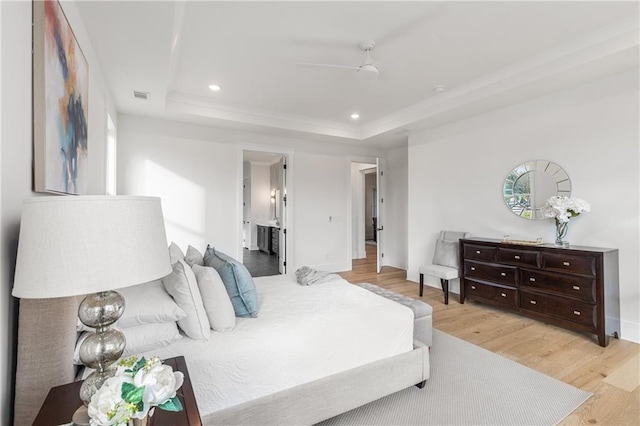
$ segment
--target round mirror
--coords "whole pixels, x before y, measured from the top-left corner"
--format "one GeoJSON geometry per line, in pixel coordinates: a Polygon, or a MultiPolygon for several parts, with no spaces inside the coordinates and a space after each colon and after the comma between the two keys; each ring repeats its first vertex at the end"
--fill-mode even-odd
{"type": "Polygon", "coordinates": [[[548,198],[555,195],[566,196],[571,196],[571,183],[567,174],[558,164],[545,160],[534,160],[520,164],[510,172],[505,180],[503,188],[503,196],[508,208],[515,214],[526,219],[545,219],[543,210],[548,198]]]}

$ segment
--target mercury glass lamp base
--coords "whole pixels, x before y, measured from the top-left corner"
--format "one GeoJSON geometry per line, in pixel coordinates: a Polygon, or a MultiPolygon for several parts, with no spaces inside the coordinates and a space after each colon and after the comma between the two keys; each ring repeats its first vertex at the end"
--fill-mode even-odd
{"type": "Polygon", "coordinates": [[[114,376],[117,368],[110,367],[101,373],[97,371],[95,371],[88,376],[83,382],[81,386],[79,394],[81,400],[86,407],[89,404],[93,395],[101,388],[105,381],[114,376]]]}
{"type": "Polygon", "coordinates": [[[114,364],[121,356],[124,350],[126,341],[123,334],[119,330],[109,327],[119,319],[123,312],[125,304],[124,299],[120,293],[113,291],[106,291],[88,295],[79,306],[78,315],[81,322],[87,326],[95,329],[95,333],[90,334],[82,343],[79,351],[80,359],[84,365],[96,370],[83,381],[80,391],[80,398],[85,406],[89,404],[93,395],[98,391],[106,380],[114,376],[116,370],[114,364]]]}

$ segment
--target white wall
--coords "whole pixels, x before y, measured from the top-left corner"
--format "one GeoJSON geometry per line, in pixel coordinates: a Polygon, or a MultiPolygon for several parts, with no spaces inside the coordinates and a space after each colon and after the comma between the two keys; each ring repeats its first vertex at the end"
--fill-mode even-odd
{"type": "MultiPolygon", "coordinates": [[[[32,2],[0,2],[0,61],[1,123],[0,142],[1,176],[0,233],[2,240],[0,251],[0,362],[0,424],[10,424],[12,411],[13,371],[15,360],[17,301],[11,295],[19,230],[22,200],[38,194],[32,192],[32,60],[31,52],[32,42],[32,2]]],[[[115,111],[90,43],[75,4],[64,2],[62,6],[89,64],[90,85],[89,90],[88,145],[89,175],[88,190],[90,194],[103,194],[105,190],[104,138],[106,127],[104,114],[106,110],[115,111]]]]}
{"type": "Polygon", "coordinates": [[[118,132],[118,192],[122,194],[157,195],[162,197],[168,237],[183,247],[190,243],[200,249],[210,243],[239,258],[241,254],[242,193],[240,180],[243,176],[242,149],[256,150],[261,148],[274,152],[291,152],[289,162],[291,181],[287,180],[287,196],[294,215],[287,220],[292,245],[288,246],[288,273],[303,265],[334,270],[351,269],[350,236],[346,226],[349,189],[350,162],[346,159],[350,154],[376,158],[381,152],[377,150],[352,148],[344,145],[321,144],[308,141],[187,124],[125,115],[120,115],[118,132]],[[329,223],[328,216],[333,216],[334,220],[329,223]]]}
{"type": "Polygon", "coordinates": [[[118,161],[118,194],[161,196],[168,240],[175,242],[185,251],[189,244],[203,252],[208,244],[232,255],[236,254],[236,215],[238,211],[236,201],[237,149],[229,144],[195,139],[181,135],[181,131],[167,132],[166,126],[158,126],[149,120],[138,120],[129,116],[119,116],[118,161]]]}
{"type": "Polygon", "coordinates": [[[408,149],[406,146],[387,151],[387,165],[386,176],[387,192],[385,200],[386,207],[385,234],[385,260],[383,264],[407,270],[408,260],[407,244],[408,238],[408,149]]]}
{"type": "Polygon", "coordinates": [[[1,35],[2,77],[1,81],[2,131],[0,138],[2,167],[1,210],[1,225],[2,245],[0,249],[1,275],[0,308],[1,316],[0,325],[0,357],[1,361],[0,370],[1,424],[9,424],[12,410],[13,372],[15,360],[17,301],[11,296],[22,199],[32,195],[31,160],[32,151],[31,144],[31,9],[31,2],[0,2],[2,13],[0,27],[1,35]]]}
{"type": "Polygon", "coordinates": [[[297,153],[295,159],[293,178],[295,182],[294,215],[296,225],[293,237],[296,250],[296,266],[308,265],[322,270],[343,271],[351,269],[350,232],[351,227],[348,225],[350,189],[349,185],[351,168],[349,160],[345,157],[302,153],[297,153]]]}
{"type": "MultiPolygon", "coordinates": [[[[555,241],[553,220],[527,221],[512,214],[506,207],[501,197],[502,183],[508,172],[518,164],[526,160],[543,159],[554,161],[564,168],[571,178],[573,195],[591,202],[592,211],[572,220],[569,225],[568,240],[577,245],[619,248],[622,339],[640,342],[639,227],[640,215],[638,73],[634,70],[469,119],[410,136],[408,154],[409,235],[408,239],[409,279],[417,281],[419,265],[431,260],[437,234],[442,229],[470,231],[473,235],[500,238],[505,234],[517,239],[533,239],[540,237],[549,242],[555,241]]],[[[425,277],[426,284],[440,287],[434,278],[425,277]]],[[[455,280],[451,291],[459,292],[459,283],[455,280]]]]}

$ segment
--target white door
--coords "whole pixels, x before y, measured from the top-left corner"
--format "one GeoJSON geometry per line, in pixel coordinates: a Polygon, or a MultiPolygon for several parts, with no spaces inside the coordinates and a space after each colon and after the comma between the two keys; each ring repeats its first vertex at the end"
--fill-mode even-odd
{"type": "Polygon", "coordinates": [[[243,180],[243,247],[249,249],[251,245],[251,225],[250,221],[251,211],[251,186],[250,179],[248,178],[243,180]]]}
{"type": "Polygon", "coordinates": [[[382,158],[376,158],[376,164],[377,168],[376,187],[377,233],[377,272],[380,273],[384,263],[384,257],[385,235],[384,227],[385,221],[385,207],[384,200],[386,193],[385,176],[386,160],[382,158]]]}

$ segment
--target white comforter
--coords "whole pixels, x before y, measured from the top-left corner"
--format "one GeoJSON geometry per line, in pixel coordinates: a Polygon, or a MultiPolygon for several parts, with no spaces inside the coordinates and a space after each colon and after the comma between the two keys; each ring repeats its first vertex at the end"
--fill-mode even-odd
{"type": "Polygon", "coordinates": [[[202,417],[212,412],[384,358],[412,350],[413,334],[413,312],[409,309],[340,279],[314,286],[299,286],[293,276],[257,277],[256,282],[261,303],[258,318],[239,318],[234,330],[227,333],[212,332],[210,341],[197,341],[185,338],[174,344],[152,353],[163,358],[181,355],[185,356],[199,409],[202,417]]]}

